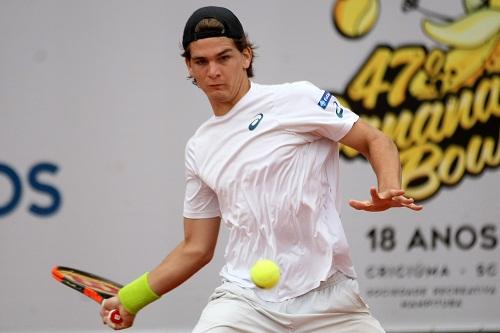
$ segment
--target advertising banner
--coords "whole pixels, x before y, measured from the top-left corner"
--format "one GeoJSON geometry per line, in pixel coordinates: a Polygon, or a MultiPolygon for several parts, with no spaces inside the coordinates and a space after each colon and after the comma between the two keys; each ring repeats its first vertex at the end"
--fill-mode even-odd
{"type": "MultiPolygon", "coordinates": [[[[349,76],[348,84],[333,93],[342,97],[344,105],[357,111],[365,119],[391,137],[400,149],[404,186],[407,194],[426,206],[422,214],[385,216],[381,218],[384,222],[366,225],[356,231],[364,237],[357,267],[362,279],[366,298],[381,316],[386,326],[398,330],[499,329],[500,322],[496,309],[500,304],[500,258],[498,250],[500,219],[494,208],[500,180],[498,169],[500,165],[500,6],[494,2],[464,1],[462,11],[449,15],[456,8],[452,2],[403,1],[393,20],[385,19],[379,14],[391,5],[384,1],[335,1],[332,13],[335,29],[344,37],[345,43],[356,43],[356,39],[365,38],[372,41],[371,49],[356,54],[364,59],[349,76]],[[419,18],[419,24],[405,27],[397,40],[370,39],[370,31],[380,24],[396,30],[405,26],[405,17],[419,18]],[[419,31],[425,38],[416,38],[419,31]]],[[[344,148],[343,153],[347,160],[359,159],[358,153],[344,148]]]]}

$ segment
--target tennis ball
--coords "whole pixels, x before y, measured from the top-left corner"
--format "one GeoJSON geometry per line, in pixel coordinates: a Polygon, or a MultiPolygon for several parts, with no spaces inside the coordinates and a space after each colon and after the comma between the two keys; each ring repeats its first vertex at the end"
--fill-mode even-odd
{"type": "Polygon", "coordinates": [[[333,19],[335,26],[339,31],[340,33],[349,38],[358,38],[363,36],[372,29],[378,18],[380,11],[380,7],[379,0],[337,0],[337,1],[333,9],[333,19]]]}
{"type": "Polygon", "coordinates": [[[278,265],[272,261],[268,259],[260,259],[253,265],[250,272],[251,278],[254,284],[260,288],[267,289],[273,288],[279,281],[280,277],[280,269],[278,265]]]}

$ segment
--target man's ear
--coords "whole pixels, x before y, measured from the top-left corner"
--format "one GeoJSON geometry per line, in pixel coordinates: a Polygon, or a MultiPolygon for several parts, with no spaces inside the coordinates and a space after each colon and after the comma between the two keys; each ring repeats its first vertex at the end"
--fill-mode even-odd
{"type": "Polygon", "coordinates": [[[244,68],[247,69],[249,68],[253,57],[253,52],[251,48],[250,47],[246,47],[242,52],[244,59],[244,68]]]}
{"type": "Polygon", "coordinates": [[[189,76],[192,76],[191,61],[190,59],[186,58],[185,59],[186,67],[187,67],[189,74],[189,76]]]}

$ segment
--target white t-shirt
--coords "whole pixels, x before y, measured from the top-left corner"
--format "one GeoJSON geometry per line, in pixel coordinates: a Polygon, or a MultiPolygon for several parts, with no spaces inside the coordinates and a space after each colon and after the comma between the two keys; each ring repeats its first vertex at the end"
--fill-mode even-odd
{"type": "Polygon", "coordinates": [[[221,216],[223,222],[229,229],[229,237],[225,252],[226,263],[221,272],[222,277],[244,287],[255,288],[250,278],[250,267],[260,258],[271,259],[281,267],[281,278],[277,286],[271,289],[256,290],[259,297],[266,301],[277,302],[301,295],[313,289],[335,272],[340,271],[351,277],[355,276],[344,231],[339,216],[340,207],[339,174],[339,148],[337,143],[351,128],[358,116],[340,105],[335,97],[307,82],[299,82],[276,85],[261,85],[252,82],[250,89],[230,111],[221,117],[213,116],[202,124],[186,145],[186,191],[184,205],[184,216],[188,218],[205,218],[221,216]]]}

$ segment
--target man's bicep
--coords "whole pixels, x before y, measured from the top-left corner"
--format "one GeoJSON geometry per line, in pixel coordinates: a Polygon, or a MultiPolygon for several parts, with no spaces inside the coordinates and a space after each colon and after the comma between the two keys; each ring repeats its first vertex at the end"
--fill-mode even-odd
{"type": "Polygon", "coordinates": [[[184,217],[184,226],[185,240],[205,247],[204,251],[205,250],[213,251],[215,247],[217,241],[220,225],[220,219],[221,219],[218,215],[217,217],[203,218],[190,218],[184,217]]]}

